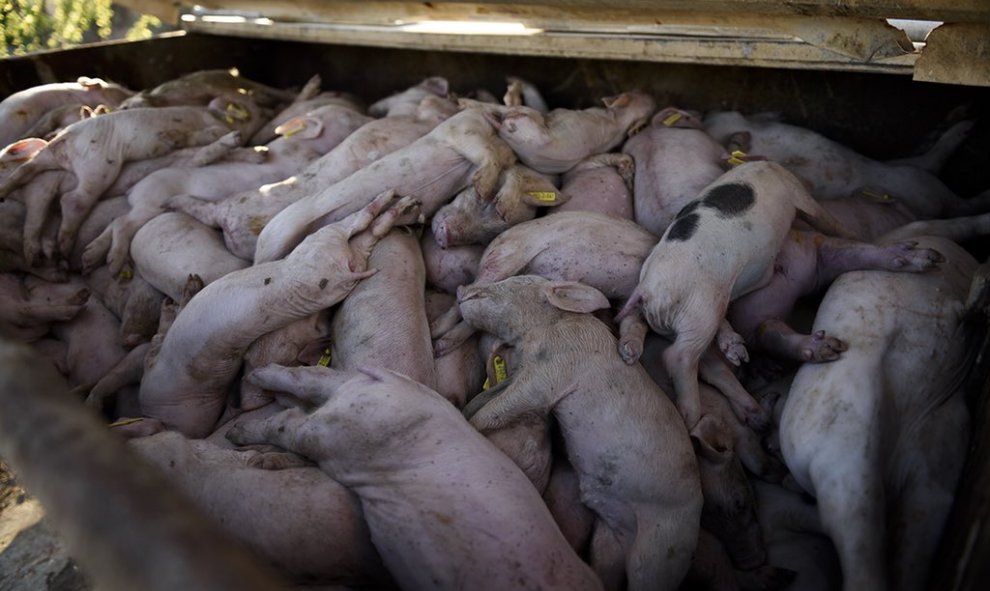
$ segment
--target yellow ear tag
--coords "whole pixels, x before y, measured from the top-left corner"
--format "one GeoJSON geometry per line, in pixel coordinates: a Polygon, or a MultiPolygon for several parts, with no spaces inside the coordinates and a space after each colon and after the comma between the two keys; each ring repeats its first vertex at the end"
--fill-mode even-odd
{"type": "Polygon", "coordinates": [[[322,354],[317,363],[318,366],[328,367],[331,361],[332,356],[330,346],[327,346],[322,353],[322,354]]]}
{"type": "Polygon", "coordinates": [[[737,166],[745,162],[742,158],[748,155],[740,150],[734,150],[731,154],[729,159],[727,160],[728,164],[733,166],[737,166]]]}
{"type": "Polygon", "coordinates": [[[133,279],[133,273],[131,269],[125,267],[119,274],[119,278],[126,281],[133,279]]]}
{"type": "Polygon", "coordinates": [[[867,190],[862,190],[861,193],[865,196],[876,202],[889,202],[894,199],[888,194],[884,193],[879,193],[867,190]]]}
{"type": "Polygon", "coordinates": [[[679,113],[674,112],[661,121],[664,126],[671,126],[678,122],[683,116],[679,113]]]}
{"type": "Polygon", "coordinates": [[[228,103],[226,107],[227,119],[228,123],[232,123],[234,119],[247,121],[250,120],[250,113],[241,106],[234,103],[228,103]]]}
{"type": "Polygon", "coordinates": [[[109,428],[119,427],[128,425],[140,422],[144,420],[144,418],[131,418],[127,419],[121,419],[115,422],[108,425],[109,428]]]}
{"type": "Polygon", "coordinates": [[[295,118],[279,126],[275,130],[276,134],[287,138],[301,131],[305,128],[305,122],[301,119],[295,118]]]}
{"type": "MultiPolygon", "coordinates": [[[[505,361],[501,356],[495,355],[492,359],[492,363],[494,370],[494,376],[496,385],[506,380],[507,378],[507,369],[505,361]]],[[[487,377],[482,387],[484,391],[491,387],[491,379],[487,377]]]]}
{"type": "Polygon", "coordinates": [[[527,192],[527,194],[533,197],[538,201],[544,203],[551,203],[556,202],[557,198],[557,193],[550,191],[535,191],[533,192],[527,192]]]}

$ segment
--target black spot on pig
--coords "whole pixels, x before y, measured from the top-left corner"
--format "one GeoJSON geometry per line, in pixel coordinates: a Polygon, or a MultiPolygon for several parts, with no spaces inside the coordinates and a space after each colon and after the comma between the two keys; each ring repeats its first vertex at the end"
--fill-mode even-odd
{"type": "Polygon", "coordinates": [[[742,183],[730,183],[713,187],[702,199],[703,204],[718,211],[722,217],[735,217],[741,215],[752,207],[755,202],[755,193],[750,185],[742,183]]]}
{"type": "Polygon", "coordinates": [[[329,280],[326,278],[322,278],[319,283],[319,287],[321,290],[325,288],[328,284],[329,280]]]}
{"type": "Polygon", "coordinates": [[[693,200],[688,203],[676,214],[675,219],[679,219],[688,215],[694,212],[702,203],[698,200],[693,200]]]}
{"type": "Polygon", "coordinates": [[[671,225],[665,238],[666,241],[686,241],[692,237],[696,231],[698,227],[700,216],[696,213],[691,213],[678,219],[671,225]]]}
{"type": "Polygon", "coordinates": [[[264,280],[264,285],[268,285],[270,284],[272,280],[271,277],[266,277],[264,280]]]}

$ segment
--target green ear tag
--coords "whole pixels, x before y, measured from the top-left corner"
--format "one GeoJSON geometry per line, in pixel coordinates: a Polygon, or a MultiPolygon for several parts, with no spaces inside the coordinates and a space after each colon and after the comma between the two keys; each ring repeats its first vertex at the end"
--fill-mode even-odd
{"type": "Polygon", "coordinates": [[[317,363],[318,366],[328,367],[331,361],[331,350],[330,346],[327,346],[322,353],[320,358],[317,363]]]}

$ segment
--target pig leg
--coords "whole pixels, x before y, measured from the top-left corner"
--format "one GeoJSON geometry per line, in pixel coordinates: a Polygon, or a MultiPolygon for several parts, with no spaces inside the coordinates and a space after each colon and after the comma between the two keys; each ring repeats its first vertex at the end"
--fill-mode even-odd
{"type": "Polygon", "coordinates": [[[589,562],[601,581],[606,591],[617,591],[623,589],[626,578],[625,551],[626,546],[621,538],[621,534],[608,526],[600,517],[595,523],[591,539],[589,562]]]}
{"type": "Polygon", "coordinates": [[[944,219],[916,221],[897,228],[877,239],[877,243],[888,243],[921,236],[940,236],[948,238],[956,242],[962,242],[980,236],[990,234],[990,213],[972,216],[944,219]]]}
{"type": "Polygon", "coordinates": [[[924,169],[934,174],[938,174],[952,153],[966,140],[974,124],[972,121],[962,121],[955,124],[942,134],[935,143],[926,153],[916,157],[886,161],[886,164],[897,165],[908,165],[924,169]]]}
{"type": "Polygon", "coordinates": [[[632,157],[627,154],[621,153],[606,153],[591,156],[583,160],[572,168],[570,172],[606,167],[613,167],[623,180],[628,188],[631,190],[633,185],[635,169],[635,163],[632,157]]]}
{"type": "Polygon", "coordinates": [[[580,500],[580,492],[578,476],[569,462],[561,458],[555,458],[549,481],[543,495],[544,501],[562,532],[574,550],[581,555],[591,535],[595,519],[594,515],[580,500]]]}
{"type": "Polygon", "coordinates": [[[699,361],[699,376],[707,383],[715,387],[729,402],[735,416],[751,428],[762,431],[769,426],[769,417],[764,409],[760,405],[744,388],[713,344],[702,355],[699,361]]]}
{"type": "Polygon", "coordinates": [[[476,166],[477,169],[472,177],[472,184],[479,197],[484,200],[491,200],[495,195],[501,171],[514,160],[514,155],[507,145],[502,145],[497,141],[477,135],[461,135],[453,146],[461,156],[476,166]]]}
{"type": "Polygon", "coordinates": [[[151,344],[145,343],[134,348],[109,371],[94,385],[90,388],[82,386],[76,388],[75,392],[80,393],[89,388],[89,392],[85,400],[86,405],[98,411],[102,410],[108,400],[112,398],[119,390],[128,385],[139,383],[144,370],[144,361],[151,344]]]}
{"type": "MultiPolygon", "coordinates": [[[[225,437],[237,446],[249,445],[272,444],[290,451],[295,451],[307,457],[314,457],[305,453],[304,449],[312,446],[317,442],[300,435],[306,432],[305,428],[310,421],[311,417],[299,408],[290,408],[262,420],[240,422],[229,429],[225,437]]],[[[311,449],[315,456],[317,450],[311,449]]]]}
{"type": "Polygon", "coordinates": [[[700,395],[698,381],[698,371],[700,358],[716,336],[727,303],[727,292],[720,299],[714,295],[709,298],[700,295],[692,300],[695,304],[690,308],[681,311],[679,325],[675,327],[676,337],[674,341],[663,353],[664,363],[673,382],[677,396],[677,406],[689,430],[696,424],[701,417],[700,395]]]}
{"type": "Polygon", "coordinates": [[[642,356],[645,338],[651,329],[643,318],[638,308],[620,321],[618,347],[619,355],[626,364],[634,364],[642,356]]]}
{"type": "Polygon", "coordinates": [[[505,383],[509,385],[472,415],[469,422],[478,430],[482,432],[498,430],[510,426],[523,415],[533,411],[541,406],[544,394],[536,380],[525,380],[521,374],[515,379],[505,383]]]}
{"type": "Polygon", "coordinates": [[[217,207],[215,202],[207,201],[198,198],[192,195],[175,195],[170,198],[168,204],[168,208],[175,211],[180,211],[196,219],[207,226],[215,227],[219,227],[217,216],[217,207]]]}
{"type": "Polygon", "coordinates": [[[24,249],[24,255],[28,264],[32,266],[38,266],[43,251],[42,242],[43,229],[53,210],[52,206],[55,201],[59,188],[66,174],[60,171],[47,171],[34,179],[22,192],[26,210],[23,233],[24,249]]]}
{"type": "Polygon", "coordinates": [[[805,191],[797,191],[793,193],[797,217],[804,221],[816,230],[830,236],[836,236],[854,240],[858,237],[843,228],[839,221],[809,194],[805,191]]]}
{"type": "Polygon", "coordinates": [[[59,228],[58,241],[59,252],[66,258],[70,256],[73,248],[78,230],[109,184],[119,173],[121,164],[119,162],[112,164],[107,164],[105,168],[92,176],[81,175],[77,172],[79,182],[75,189],[62,195],[60,204],[62,216],[62,220],[59,228]]]}
{"type": "Polygon", "coordinates": [[[206,166],[213,163],[230,154],[235,149],[243,144],[243,139],[240,131],[235,130],[221,137],[212,143],[206,145],[198,149],[193,156],[190,162],[190,167],[199,167],[206,166]]]}

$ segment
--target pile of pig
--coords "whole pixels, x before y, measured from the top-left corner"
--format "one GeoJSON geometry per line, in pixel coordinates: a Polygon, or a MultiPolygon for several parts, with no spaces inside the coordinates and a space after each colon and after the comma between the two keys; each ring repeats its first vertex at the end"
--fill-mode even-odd
{"type": "Polygon", "coordinates": [[[0,101],[0,230],[0,331],[66,375],[83,413],[94,413],[225,530],[292,582],[412,589],[923,589],[962,467],[970,429],[961,384],[972,362],[967,301],[978,263],[957,242],[990,231],[990,193],[962,199],[935,174],[969,132],[970,122],[954,124],[922,156],[877,162],[808,130],[765,116],[659,108],[651,96],[631,89],[586,110],[549,109],[534,85],[511,77],[502,100],[483,90],[456,96],[438,76],[367,106],[348,93],[322,91],[318,76],[296,90],[273,89],[228,71],[202,71],[138,93],[95,78],[31,88],[0,101]]]}

